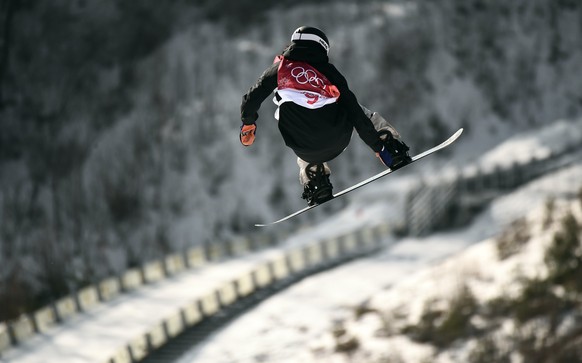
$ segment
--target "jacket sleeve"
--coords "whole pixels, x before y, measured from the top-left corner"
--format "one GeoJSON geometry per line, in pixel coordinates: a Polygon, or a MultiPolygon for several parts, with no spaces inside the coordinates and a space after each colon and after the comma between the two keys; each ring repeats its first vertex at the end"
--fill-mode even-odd
{"type": "Polygon", "coordinates": [[[345,78],[334,66],[330,64],[330,75],[333,74],[333,78],[332,82],[337,85],[340,92],[339,102],[348,114],[348,118],[352,121],[353,125],[359,136],[370,148],[376,152],[381,151],[383,145],[371,120],[366,116],[355,95],[350,89],[345,78]]]}
{"type": "Polygon", "coordinates": [[[242,98],[241,109],[241,119],[244,124],[254,124],[258,118],[258,111],[262,103],[277,86],[277,75],[279,63],[278,61],[266,70],[262,74],[257,81],[242,98]]]}

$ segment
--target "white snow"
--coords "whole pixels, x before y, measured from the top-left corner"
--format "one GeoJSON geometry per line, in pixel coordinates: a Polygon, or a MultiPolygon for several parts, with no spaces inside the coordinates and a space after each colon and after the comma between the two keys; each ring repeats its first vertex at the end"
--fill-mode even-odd
{"type": "MultiPolygon", "coordinates": [[[[515,287],[512,283],[517,270],[526,277],[544,272],[538,270],[549,231],[529,245],[519,260],[508,259],[504,264],[497,264],[497,253],[492,238],[514,220],[526,216],[530,219],[539,220],[549,198],[571,198],[582,186],[582,163],[536,180],[513,192],[496,200],[469,226],[457,231],[436,234],[425,238],[407,238],[387,247],[382,254],[350,263],[328,272],[314,276],[269,299],[191,351],[181,359],[179,363],[210,363],[275,361],[280,362],[334,362],[373,361],[387,355],[400,357],[403,362],[418,362],[434,354],[433,348],[416,344],[401,336],[388,339],[375,337],[383,322],[373,313],[357,323],[353,318],[356,307],[367,301],[369,308],[386,311],[406,311],[413,320],[418,318],[426,301],[431,297],[448,297],[470,279],[473,291],[478,298],[483,300],[504,294],[510,294],[515,287]],[[351,360],[347,355],[334,353],[332,332],[334,323],[343,323],[365,343],[358,359],[351,360]],[[470,245],[475,245],[462,253],[470,245]]],[[[516,137],[506,142],[519,150],[530,150],[528,145],[541,143],[547,129],[539,133],[516,137]]],[[[322,229],[329,230],[333,219],[341,229],[342,216],[361,208],[356,201],[355,207],[349,208],[323,225],[322,229]]],[[[494,162],[492,155],[499,155],[499,162],[506,160],[506,155],[494,149],[483,157],[488,162],[494,162]]],[[[578,124],[569,123],[571,134],[578,132],[578,124]]],[[[445,355],[442,362],[459,361],[445,355]]],[[[368,208],[382,210],[382,202],[368,208]]],[[[541,227],[532,233],[542,233],[541,227]]]]}
{"type": "Polygon", "coordinates": [[[47,362],[105,362],[122,346],[129,341],[143,334],[161,321],[193,301],[198,297],[204,297],[223,284],[251,271],[259,261],[273,256],[276,251],[267,250],[262,252],[236,259],[215,263],[199,269],[195,269],[155,284],[147,285],[135,291],[121,296],[105,304],[101,304],[86,313],[80,314],[44,334],[38,335],[22,344],[16,349],[10,350],[0,360],[2,362],[42,363],[47,362]]]}
{"type": "MultiPolygon", "coordinates": [[[[375,256],[359,260],[309,278],[265,301],[218,332],[183,357],[180,363],[199,362],[205,363],[274,361],[281,362],[349,362],[344,354],[333,354],[330,332],[335,325],[345,325],[350,333],[358,335],[369,359],[379,359],[389,346],[398,350],[401,358],[411,362],[432,353],[432,349],[412,343],[401,337],[386,339],[375,336],[383,322],[373,313],[358,322],[353,318],[356,307],[367,301],[370,307],[387,311],[392,307],[406,306],[412,319],[418,315],[427,296],[447,296],[468,278],[474,278],[475,294],[484,299],[512,289],[504,284],[517,264],[513,262],[490,268],[494,255],[491,238],[518,217],[536,218],[547,199],[571,197],[582,186],[582,164],[578,163],[532,182],[507,195],[497,199],[470,225],[462,229],[432,235],[424,238],[386,239],[384,251],[375,256]],[[456,259],[445,259],[459,253],[471,245],[476,245],[456,259]]],[[[121,346],[187,303],[251,269],[257,263],[280,253],[280,249],[271,249],[241,258],[218,263],[180,275],[120,297],[78,316],[8,352],[0,359],[1,363],[80,362],[103,362],[121,346]]],[[[395,188],[405,188],[413,175],[404,174],[401,178],[393,177],[353,195],[352,201],[346,208],[320,224],[291,236],[280,248],[292,248],[324,237],[402,217],[396,213],[401,202],[396,196],[395,188]],[[389,199],[372,198],[372,189],[393,191],[389,199]]],[[[539,243],[535,243],[519,263],[524,274],[535,274],[536,261],[540,259],[539,243]]],[[[545,129],[541,132],[515,137],[508,141],[517,150],[526,150],[529,145],[539,143],[546,135],[545,129]]],[[[505,160],[505,154],[493,149],[482,158],[488,162],[505,160]]],[[[564,135],[579,133],[579,123],[562,123],[564,135]]]]}
{"type": "Polygon", "coordinates": [[[540,130],[535,130],[515,136],[503,142],[492,150],[484,154],[481,160],[481,166],[486,168],[496,166],[507,166],[513,163],[524,163],[529,161],[534,158],[544,158],[549,156],[553,152],[560,152],[569,146],[582,144],[582,118],[574,121],[559,120],[547,126],[540,130]]]}
{"type": "MultiPolygon", "coordinates": [[[[49,171],[45,163],[24,159],[0,165],[0,216],[6,241],[14,242],[16,258],[0,253],[0,280],[6,281],[15,273],[34,296],[44,290],[42,262],[46,259],[40,246],[46,246],[46,236],[62,235],[58,240],[49,239],[59,256],[74,256],[65,273],[83,281],[97,280],[141,262],[156,258],[168,250],[176,251],[224,237],[298,208],[302,203],[293,152],[285,147],[272,116],[275,106],[268,100],[261,106],[258,138],[252,148],[241,150],[237,131],[241,96],[289,41],[289,33],[302,23],[321,24],[332,41],[331,59],[346,76],[359,101],[391,120],[414,150],[459,127],[466,127],[465,135],[456,143],[454,158],[444,153],[414,167],[413,181],[421,170],[428,178],[450,160],[460,166],[516,132],[547,122],[551,124],[555,119],[579,116],[582,107],[579,101],[582,90],[578,75],[582,59],[579,20],[569,6],[531,2],[488,7],[488,11],[462,6],[462,1],[452,0],[435,3],[408,1],[384,2],[332,2],[273,7],[259,20],[240,26],[199,19],[180,28],[166,43],[129,67],[132,82],[125,82],[124,63],[104,65],[95,85],[99,95],[120,91],[119,105],[132,105],[127,113],[112,117],[107,110],[92,112],[81,106],[93,102],[74,97],[67,112],[72,121],[55,135],[57,149],[68,144],[92,145],[81,167],[55,183],[39,183],[49,171]],[[113,211],[118,194],[129,204],[137,203],[123,224],[113,211]],[[23,228],[20,210],[47,217],[29,219],[30,227],[23,228]],[[547,21],[548,9],[560,20],[557,25],[547,21]],[[470,16],[454,15],[470,9],[470,16]],[[168,245],[158,243],[160,234],[168,245]],[[80,204],[88,213],[78,213],[80,204]]],[[[333,184],[339,189],[382,168],[366,145],[356,135],[348,150],[334,161],[333,184]]],[[[370,186],[356,196],[341,225],[367,223],[372,218],[368,201],[377,199],[374,190],[402,190],[390,183],[370,186]]],[[[512,146],[490,157],[527,159],[532,153],[546,153],[545,140],[517,149],[512,146]]],[[[400,205],[387,202],[375,212],[391,220],[400,205]]],[[[7,126],[18,136],[20,121],[8,112],[7,126]]],[[[329,214],[316,211],[302,221],[320,220],[329,214]]],[[[50,93],[39,104],[52,105],[50,93]]],[[[62,83],[56,90],[66,98],[65,88],[62,83]]],[[[334,220],[325,222],[329,228],[336,227],[334,220]]]]}
{"type": "MultiPolygon", "coordinates": [[[[285,148],[271,116],[273,105],[267,100],[261,110],[260,134],[253,148],[242,152],[233,122],[237,122],[240,97],[279,51],[298,22],[322,23],[333,37],[331,55],[362,102],[391,120],[407,140],[422,134],[433,137],[426,120],[437,118],[448,131],[464,125],[468,129],[446,157],[431,159],[349,195],[349,205],[332,215],[319,209],[302,221],[326,215],[322,222],[295,232],[280,248],[291,248],[389,220],[393,224],[403,223],[403,195],[423,178],[430,179],[456,164],[488,167],[526,161],[572,145],[582,145],[582,119],[552,122],[557,118],[572,117],[580,112],[580,22],[568,7],[553,7],[561,21],[551,29],[542,3],[510,4],[484,17],[476,12],[462,24],[473,27],[463,34],[456,29],[457,2],[447,1],[426,7],[411,1],[363,4],[342,2],[275,8],[261,22],[238,29],[237,35],[220,24],[203,21],[175,37],[135,67],[136,89],[131,91],[135,108],[97,136],[77,183],[91,212],[84,231],[91,239],[57,241],[66,253],[80,249],[90,257],[105,251],[106,258],[76,259],[70,264],[100,271],[125,269],[129,252],[147,258],[158,251],[149,243],[164,226],[174,250],[216,238],[216,233],[231,234],[223,221],[240,219],[241,226],[272,218],[301,205],[293,154],[285,148]],[[143,184],[144,202],[162,201],[163,207],[142,210],[148,217],[124,233],[117,233],[103,202],[107,184],[143,184]],[[159,148],[146,149],[159,159],[153,172],[147,174],[152,162],[137,146],[151,143],[159,137],[159,148]],[[509,138],[507,136],[543,121],[549,122],[548,127],[509,138]],[[159,199],[147,178],[158,174],[159,199]],[[548,60],[554,48],[563,55],[555,64],[548,60]],[[269,201],[273,191],[281,191],[278,205],[269,201]],[[509,109],[504,112],[495,111],[494,99],[509,109]],[[405,69],[392,69],[392,63],[405,61],[405,69]],[[204,143],[210,135],[220,135],[219,141],[204,143]],[[516,15],[515,6],[527,13],[523,19],[516,15]],[[455,56],[454,49],[469,54],[468,58],[455,56]],[[417,49],[411,41],[429,41],[417,49]],[[495,39],[493,47],[483,44],[488,38],[495,39]],[[419,89],[402,99],[420,81],[419,89]],[[490,55],[499,50],[504,59],[490,55]],[[215,182],[216,194],[207,192],[215,182]]],[[[436,279],[448,269],[458,268],[456,259],[432,270],[434,265],[474,244],[457,275],[480,275],[494,257],[491,238],[518,217],[534,218],[549,196],[570,197],[581,187],[582,175],[580,163],[531,183],[497,200],[467,228],[418,239],[387,239],[385,252],[308,279],[263,303],[188,354],[183,362],[308,361],[346,361],[346,356],[329,354],[331,327],[342,322],[358,336],[366,336],[370,362],[384,354],[381,346],[392,346],[404,360],[418,362],[432,351],[398,336],[388,341],[374,335],[383,322],[370,313],[357,322],[352,319],[354,307],[365,301],[382,309],[418,297],[416,283],[430,293],[451,291],[463,280],[436,279]]],[[[120,346],[183,305],[280,251],[274,249],[205,267],[122,296],[25,343],[0,357],[0,362],[101,362],[120,346]]],[[[34,184],[24,161],[15,161],[0,167],[0,205],[30,207],[34,184]]],[[[44,242],[45,226],[15,233],[14,242],[26,257],[17,259],[0,254],[0,277],[20,268],[34,284],[42,272],[28,251],[44,242]]],[[[380,166],[366,146],[354,137],[349,150],[333,161],[335,188],[380,166]]],[[[48,215],[48,225],[58,218],[51,203],[75,206],[75,196],[67,181],[56,188],[41,184],[36,207],[48,215]]],[[[85,128],[95,120],[81,109],[78,126],[64,129],[61,137],[79,133],[81,142],[88,141],[85,128]]],[[[114,89],[121,80],[118,67],[103,74],[101,89],[114,89]]],[[[509,262],[488,278],[501,285],[514,269],[509,262]]],[[[541,251],[533,247],[521,269],[532,274],[541,251]]],[[[476,292],[483,299],[496,294],[499,288],[473,281],[476,292]]],[[[19,222],[8,207],[0,208],[0,221],[19,222]]],[[[49,104],[50,94],[41,103],[49,104]]]]}

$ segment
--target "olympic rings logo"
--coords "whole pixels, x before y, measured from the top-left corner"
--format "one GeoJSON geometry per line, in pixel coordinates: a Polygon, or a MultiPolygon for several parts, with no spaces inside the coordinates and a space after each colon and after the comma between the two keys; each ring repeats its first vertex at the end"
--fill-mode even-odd
{"type": "Polygon", "coordinates": [[[299,66],[291,69],[291,74],[299,84],[305,84],[309,83],[312,87],[325,89],[325,84],[323,80],[317,76],[314,70],[310,69],[305,69],[299,66]]]}

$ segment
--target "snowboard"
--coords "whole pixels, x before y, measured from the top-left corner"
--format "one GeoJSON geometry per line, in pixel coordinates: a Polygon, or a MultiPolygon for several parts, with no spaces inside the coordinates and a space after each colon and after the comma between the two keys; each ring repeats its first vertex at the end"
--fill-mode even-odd
{"type": "MultiPolygon", "coordinates": [[[[323,204],[327,203],[344,195],[394,172],[394,171],[388,168],[388,169],[341,191],[333,195],[333,198],[323,203],[310,206],[304,208],[273,222],[264,224],[255,224],[256,227],[263,227],[276,224],[290,219],[306,212],[323,204]]],[[[445,141],[438,145],[419,154],[412,157],[412,161],[408,164],[397,170],[400,170],[429,155],[445,148],[450,145],[459,138],[463,131],[463,128],[461,128],[445,141]]]]}

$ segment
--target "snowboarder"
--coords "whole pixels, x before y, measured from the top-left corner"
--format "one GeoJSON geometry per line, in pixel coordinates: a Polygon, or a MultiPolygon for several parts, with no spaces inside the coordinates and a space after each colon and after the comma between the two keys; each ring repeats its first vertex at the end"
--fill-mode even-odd
{"type": "Polygon", "coordinates": [[[400,140],[400,136],[392,126],[376,112],[371,111],[360,105],[344,77],[328,60],[329,42],[323,31],[314,27],[302,26],[293,32],[290,44],[269,68],[265,70],[258,80],[242,98],[240,140],[243,145],[248,146],[254,143],[257,125],[258,111],[263,101],[275,90],[274,102],[278,107],[274,117],[279,121],[278,126],[286,145],[292,149],[298,157],[297,162],[300,169],[300,181],[304,188],[302,198],[307,200],[308,205],[319,204],[333,198],[332,185],[329,179],[330,171],[327,162],[338,156],[348,146],[354,129],[358,132],[359,136],[376,154],[385,165],[393,170],[400,168],[411,161],[406,144],[400,140]]]}

